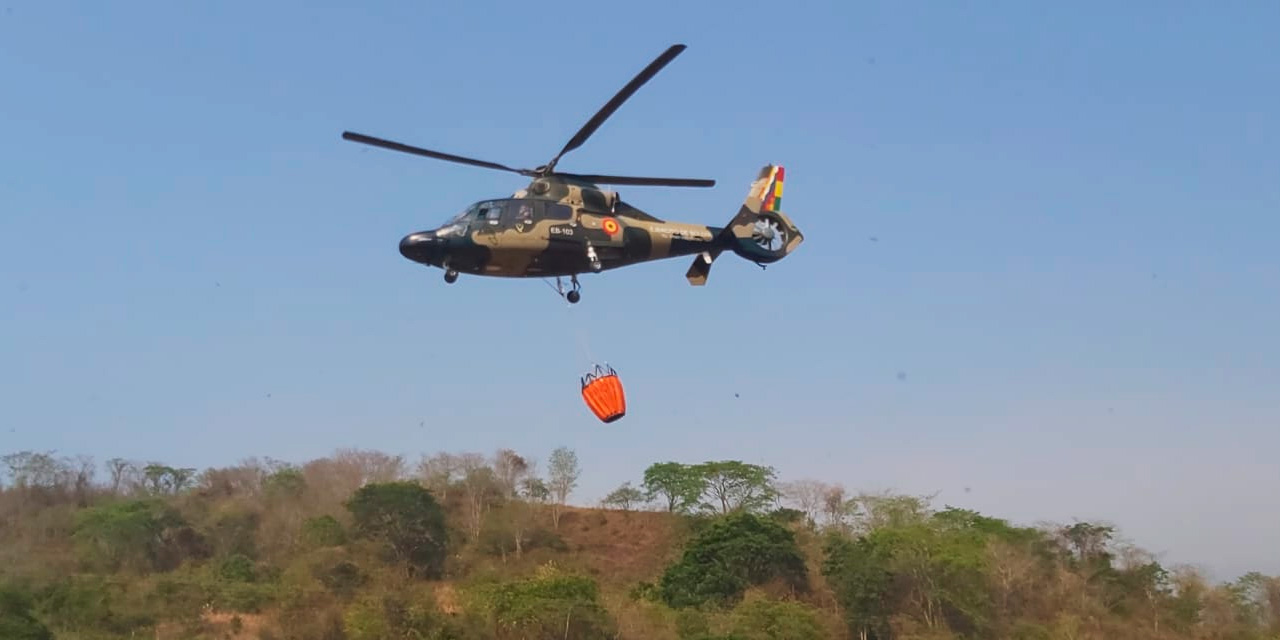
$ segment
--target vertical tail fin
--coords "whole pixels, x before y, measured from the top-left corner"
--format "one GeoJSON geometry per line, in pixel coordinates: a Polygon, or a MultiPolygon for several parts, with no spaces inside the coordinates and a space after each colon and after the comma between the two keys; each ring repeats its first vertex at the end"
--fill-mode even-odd
{"type": "Polygon", "coordinates": [[[767,166],[761,172],[760,176],[753,183],[753,190],[758,187],[763,190],[761,194],[749,194],[763,199],[759,210],[764,211],[780,212],[781,203],[785,173],[785,168],[781,166],[767,166]]]}
{"type": "Polygon", "coordinates": [[[771,164],[763,166],[751,184],[748,193],[736,215],[721,232],[716,248],[697,256],[685,276],[693,286],[704,285],[708,277],[711,264],[725,248],[762,266],[780,260],[796,249],[803,240],[803,235],[781,208],[785,171],[784,166],[771,164]]]}

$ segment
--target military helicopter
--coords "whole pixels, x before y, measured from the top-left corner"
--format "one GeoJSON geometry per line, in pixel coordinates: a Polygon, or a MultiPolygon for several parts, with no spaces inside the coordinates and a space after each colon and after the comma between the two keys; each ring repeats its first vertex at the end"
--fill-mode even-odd
{"type": "Polygon", "coordinates": [[[579,274],[592,273],[660,259],[697,255],[685,276],[693,286],[705,285],[712,262],[726,249],[763,267],[792,253],[804,237],[779,207],[785,174],[784,167],[768,163],[759,171],[736,215],[723,228],[659,219],[621,200],[616,190],[601,188],[598,184],[697,187],[714,187],[714,180],[640,177],[568,173],[554,170],[564,154],[581,146],[630,96],[687,47],[678,43],[665,50],[606,103],[549,162],[534,169],[518,169],[496,163],[425,149],[344,130],[343,139],[427,157],[514,173],[534,179],[510,197],[477,201],[437,228],[404,235],[399,244],[400,253],[412,262],[443,269],[445,282],[454,283],[460,274],[520,278],[556,278],[556,292],[573,304],[580,300],[579,274]],[[572,289],[565,292],[563,278],[570,277],[572,289]]]}

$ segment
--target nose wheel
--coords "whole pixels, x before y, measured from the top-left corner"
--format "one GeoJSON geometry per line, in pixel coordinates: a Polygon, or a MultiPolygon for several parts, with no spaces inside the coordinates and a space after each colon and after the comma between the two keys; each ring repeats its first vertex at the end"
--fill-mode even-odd
{"type": "Polygon", "coordinates": [[[451,269],[445,270],[444,279],[447,283],[452,283],[456,281],[459,275],[457,271],[451,269]]]}

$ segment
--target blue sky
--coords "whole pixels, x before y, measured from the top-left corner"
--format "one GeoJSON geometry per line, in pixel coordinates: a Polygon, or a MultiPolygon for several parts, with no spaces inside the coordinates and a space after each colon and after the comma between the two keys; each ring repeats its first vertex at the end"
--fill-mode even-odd
{"type": "Polygon", "coordinates": [[[223,3],[59,3],[6,0],[0,8],[0,450],[40,449],[209,467],[256,455],[301,461],[353,446],[407,454],[511,447],[542,460],[559,444],[575,447],[585,469],[577,500],[590,503],[655,461],[735,458],[774,465],[783,479],[820,478],[858,489],[911,491],[1022,522],[1104,519],[1169,563],[1196,563],[1225,578],[1253,568],[1278,573],[1280,414],[1280,206],[1278,4],[1260,2],[1201,7],[1110,3],[637,3],[223,3]],[[765,271],[727,254],[704,289],[686,284],[684,258],[583,277],[583,302],[570,308],[539,280],[444,279],[398,256],[399,237],[439,223],[474,201],[523,187],[522,178],[343,142],[346,129],[517,166],[542,164],[633,74],[675,41],[690,47],[559,165],[567,171],[715,178],[715,189],[621,188],[623,199],[664,218],[721,225],[733,215],[759,165],[775,161],[788,167],[784,207],[807,235],[799,252],[765,271]],[[577,393],[591,356],[614,364],[629,392],[629,416],[609,426],[594,421],[577,393]]]}

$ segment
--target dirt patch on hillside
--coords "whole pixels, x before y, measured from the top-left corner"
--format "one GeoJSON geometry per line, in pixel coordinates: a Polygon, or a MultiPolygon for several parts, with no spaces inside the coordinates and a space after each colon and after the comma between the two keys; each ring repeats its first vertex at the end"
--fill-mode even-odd
{"type": "Polygon", "coordinates": [[[452,616],[460,614],[462,610],[457,592],[453,585],[448,583],[441,583],[436,586],[434,592],[435,601],[438,607],[444,614],[452,616]]]}
{"type": "Polygon", "coordinates": [[[561,517],[558,532],[571,551],[576,555],[602,579],[631,582],[638,580],[653,580],[680,551],[676,546],[675,520],[669,514],[661,512],[626,512],[609,510],[572,508],[565,511],[561,517]]]}

